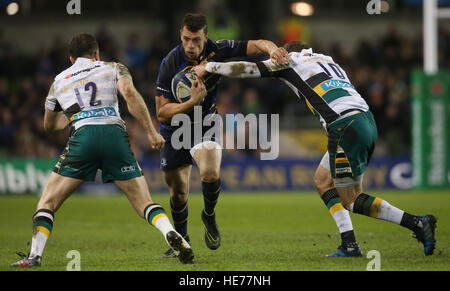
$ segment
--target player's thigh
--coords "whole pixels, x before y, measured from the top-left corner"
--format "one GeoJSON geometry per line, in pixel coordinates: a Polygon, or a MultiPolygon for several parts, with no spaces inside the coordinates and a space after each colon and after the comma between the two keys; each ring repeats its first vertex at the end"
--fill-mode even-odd
{"type": "Polygon", "coordinates": [[[149,190],[148,185],[146,181],[144,175],[139,177],[133,178],[126,180],[115,180],[114,182],[124,193],[135,210],[139,215],[139,216],[144,217],[144,210],[146,206],[153,203],[149,190]]]}
{"type": "Polygon", "coordinates": [[[219,179],[222,156],[222,149],[220,145],[216,142],[212,141],[208,141],[200,144],[194,147],[191,151],[191,153],[198,166],[202,180],[206,182],[211,182],[215,181],[219,179]]]}
{"type": "Polygon", "coordinates": [[[334,184],[329,170],[324,167],[320,165],[319,165],[314,175],[314,184],[320,196],[321,195],[322,195],[327,191],[334,188],[334,184]]]}
{"type": "Polygon", "coordinates": [[[171,198],[174,203],[182,203],[186,202],[188,197],[190,184],[190,176],[192,165],[188,164],[173,170],[163,171],[163,175],[166,182],[169,188],[171,198]]]}
{"type": "Polygon", "coordinates": [[[101,131],[104,136],[108,136],[108,139],[105,139],[100,142],[99,158],[101,161],[102,177],[103,183],[106,183],[121,180],[128,180],[139,177],[143,175],[142,171],[131,150],[127,131],[119,125],[109,125],[107,126],[102,126],[101,131]]]}
{"type": "Polygon", "coordinates": [[[74,131],[70,137],[63,152],[53,170],[56,173],[62,176],[69,177],[86,181],[94,181],[98,169],[100,165],[97,149],[98,147],[96,141],[98,140],[94,126],[84,126],[74,131]]]}
{"type": "Polygon", "coordinates": [[[37,209],[48,209],[56,212],[65,200],[83,184],[84,180],[75,178],[67,177],[58,174],[54,172],[52,172],[44,188],[40,199],[37,206],[37,209]]]}
{"type": "Polygon", "coordinates": [[[356,177],[362,175],[366,170],[374,150],[376,141],[378,136],[375,122],[370,112],[366,112],[350,116],[334,123],[328,127],[328,150],[330,157],[330,169],[332,177],[338,177],[351,176],[356,177]]]}
{"type": "Polygon", "coordinates": [[[188,149],[183,148],[177,149],[174,148],[171,143],[171,134],[167,134],[163,137],[166,141],[164,146],[160,152],[160,167],[163,172],[167,172],[185,167],[185,166],[193,164],[193,160],[188,149]]]}

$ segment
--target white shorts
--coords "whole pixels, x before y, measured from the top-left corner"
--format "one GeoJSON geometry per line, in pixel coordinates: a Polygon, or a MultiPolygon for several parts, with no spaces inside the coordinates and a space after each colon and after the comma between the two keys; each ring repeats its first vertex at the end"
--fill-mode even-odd
{"type": "Polygon", "coordinates": [[[214,141],[205,141],[195,145],[195,146],[190,149],[190,153],[193,158],[195,153],[198,149],[206,149],[211,150],[213,149],[222,150],[222,148],[220,144],[214,141]]]}

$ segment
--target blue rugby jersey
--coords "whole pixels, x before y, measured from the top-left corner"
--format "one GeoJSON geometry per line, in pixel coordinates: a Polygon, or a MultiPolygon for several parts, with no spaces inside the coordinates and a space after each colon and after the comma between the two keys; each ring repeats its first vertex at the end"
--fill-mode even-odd
{"type": "MultiPolygon", "coordinates": [[[[180,44],[170,51],[168,55],[162,60],[156,84],[157,85],[156,96],[162,96],[169,99],[173,102],[176,102],[171,90],[171,82],[173,77],[180,71],[189,70],[194,66],[204,62],[211,61],[221,62],[236,57],[245,57],[247,49],[247,41],[229,40],[225,40],[213,41],[208,39],[197,62],[192,62],[186,59],[183,46],[184,45],[180,44]]],[[[205,77],[205,85],[208,93],[201,105],[202,107],[203,117],[209,114],[213,114],[217,112],[216,105],[217,86],[221,76],[214,74],[205,77]]],[[[161,134],[167,139],[178,127],[167,124],[161,123],[161,134]]],[[[193,110],[187,113],[193,121],[193,110]]]]}

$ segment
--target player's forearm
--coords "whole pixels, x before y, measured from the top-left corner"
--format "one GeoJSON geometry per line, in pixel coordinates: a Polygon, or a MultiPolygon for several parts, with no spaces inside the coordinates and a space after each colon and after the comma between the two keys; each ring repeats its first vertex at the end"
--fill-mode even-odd
{"type": "Polygon", "coordinates": [[[148,112],[147,106],[143,98],[134,86],[131,79],[126,77],[123,77],[118,80],[117,85],[118,90],[124,98],[127,104],[128,109],[130,113],[140,124],[148,134],[153,134],[157,133],[155,129],[151,120],[149,110],[148,112]]]}
{"type": "Polygon", "coordinates": [[[195,105],[198,105],[193,102],[193,100],[189,100],[183,103],[168,103],[164,105],[158,110],[157,115],[159,122],[164,123],[170,123],[171,120],[174,115],[181,113],[186,113],[192,110],[195,105]]]}
{"type": "Polygon", "coordinates": [[[69,123],[68,118],[67,120],[66,116],[61,113],[55,112],[48,110],[47,109],[44,118],[44,128],[46,132],[51,133],[65,129],[69,123]]]}
{"type": "Polygon", "coordinates": [[[69,125],[69,122],[67,118],[64,114],[60,114],[59,118],[58,118],[54,128],[54,131],[58,131],[63,130],[69,125]]]}
{"type": "Polygon", "coordinates": [[[151,120],[150,114],[144,101],[141,95],[135,90],[127,99],[127,106],[130,113],[140,124],[148,134],[156,134],[156,129],[155,129],[151,120]]]}
{"type": "Polygon", "coordinates": [[[236,78],[256,78],[261,77],[260,71],[256,63],[249,62],[245,62],[239,61],[241,62],[228,62],[224,63],[218,62],[208,62],[205,67],[205,70],[210,73],[213,73],[229,77],[236,78]]]}
{"type": "Polygon", "coordinates": [[[252,40],[248,42],[247,46],[247,54],[248,56],[252,56],[264,54],[271,55],[272,52],[278,48],[272,41],[259,39],[261,40],[252,40]]]}

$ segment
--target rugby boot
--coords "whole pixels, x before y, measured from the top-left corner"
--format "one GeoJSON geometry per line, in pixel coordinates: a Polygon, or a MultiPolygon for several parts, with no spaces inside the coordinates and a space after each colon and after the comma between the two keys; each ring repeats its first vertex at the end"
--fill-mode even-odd
{"type": "Polygon", "coordinates": [[[175,255],[179,260],[181,262],[184,264],[192,264],[194,261],[194,254],[189,244],[180,234],[175,231],[169,231],[166,236],[166,240],[169,245],[173,250],[175,255]]]}
{"type": "Polygon", "coordinates": [[[41,257],[39,256],[30,257],[30,256],[20,252],[15,253],[21,257],[21,259],[20,260],[10,265],[12,267],[37,267],[41,266],[41,257]]]}
{"type": "Polygon", "coordinates": [[[221,237],[215,218],[215,213],[211,215],[207,215],[204,210],[203,212],[202,210],[202,220],[205,226],[205,242],[208,248],[212,250],[215,250],[219,248],[221,244],[221,237]]]}
{"type": "Polygon", "coordinates": [[[342,243],[338,248],[336,252],[327,255],[327,257],[360,257],[364,254],[363,253],[361,249],[357,243],[352,243],[352,245],[351,246],[344,243],[342,243]]]}
{"type": "Polygon", "coordinates": [[[436,242],[435,237],[435,232],[437,220],[433,215],[425,215],[420,217],[419,225],[416,231],[414,231],[413,235],[418,241],[422,243],[424,247],[424,251],[425,255],[432,255],[434,251],[436,242]]]}

